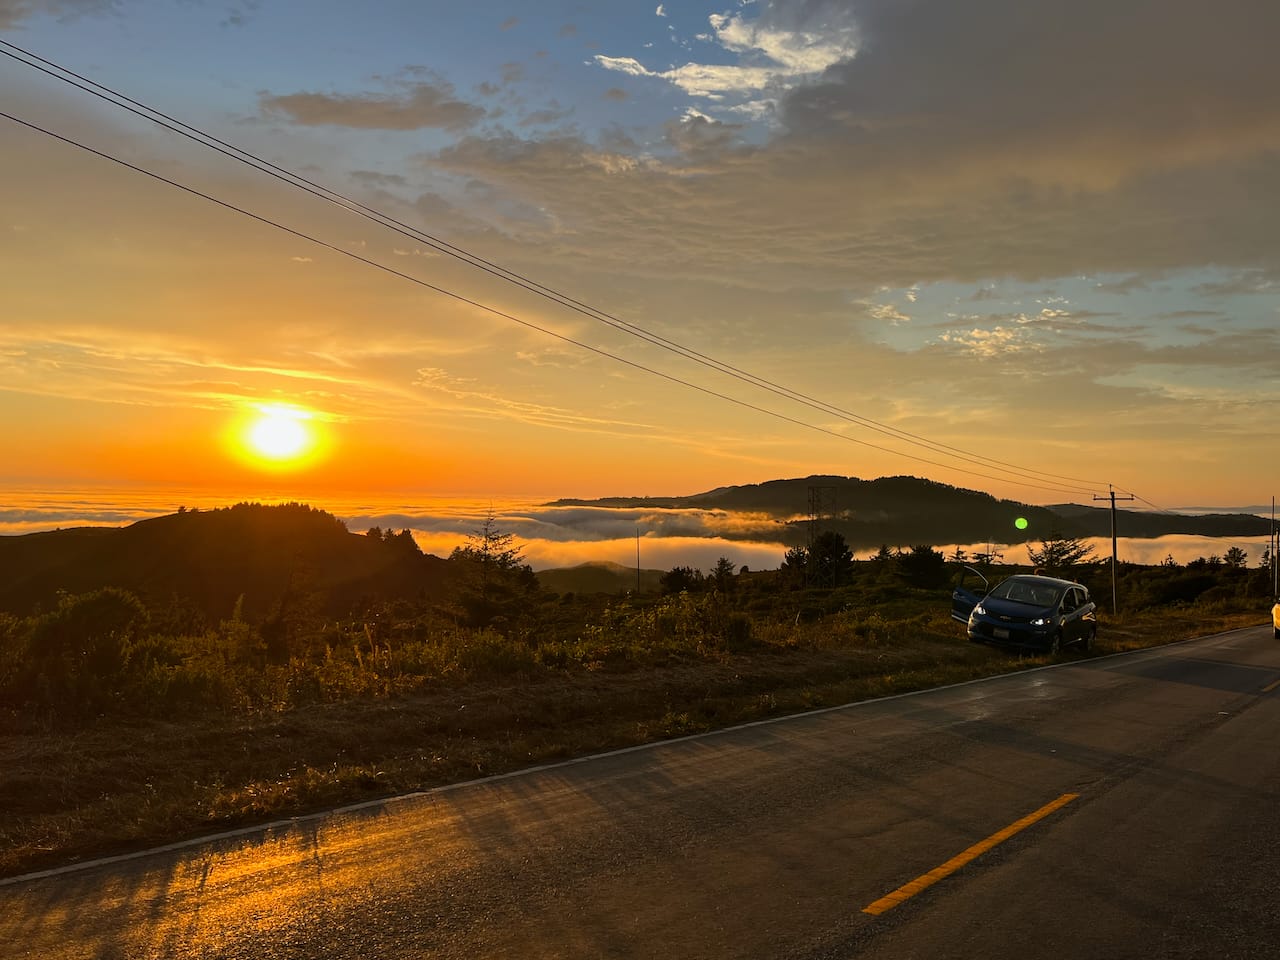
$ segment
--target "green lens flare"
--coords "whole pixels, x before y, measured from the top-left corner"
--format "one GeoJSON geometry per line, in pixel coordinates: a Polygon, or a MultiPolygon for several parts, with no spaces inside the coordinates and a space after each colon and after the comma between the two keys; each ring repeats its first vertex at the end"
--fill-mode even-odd
{"type": "Polygon", "coordinates": [[[1029,522],[1026,518],[1018,517],[1015,521],[1014,525],[1019,530],[1025,530],[1029,527],[1029,522]]]}

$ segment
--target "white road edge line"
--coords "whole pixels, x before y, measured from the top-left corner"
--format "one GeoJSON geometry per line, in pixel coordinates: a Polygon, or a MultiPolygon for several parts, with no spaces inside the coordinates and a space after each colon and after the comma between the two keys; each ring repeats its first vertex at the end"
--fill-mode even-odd
{"type": "Polygon", "coordinates": [[[675,744],[720,736],[741,730],[780,723],[979,684],[1070,666],[1085,666],[1117,658],[1145,654],[1187,644],[1217,639],[1258,627],[1243,627],[1220,633],[1079,661],[1050,664],[932,688],[890,695],[745,723],[712,731],[652,742],[440,786],[428,790],[396,795],[303,815],[192,838],[161,846],[0,879],[0,887],[15,885],[169,853],[230,839],[271,832],[337,816],[414,800],[419,800],[446,793],[637,752],[660,748],[675,744]]]}

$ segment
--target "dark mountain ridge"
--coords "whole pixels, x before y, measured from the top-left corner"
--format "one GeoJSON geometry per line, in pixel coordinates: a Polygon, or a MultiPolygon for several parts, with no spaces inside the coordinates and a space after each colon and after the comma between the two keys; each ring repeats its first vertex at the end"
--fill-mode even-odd
{"type": "MultiPolygon", "coordinates": [[[[0,538],[0,610],[22,615],[55,606],[59,591],[82,593],[110,585],[132,591],[151,606],[163,606],[175,597],[195,606],[210,622],[230,617],[237,606],[248,620],[266,618],[287,602],[304,602],[325,615],[340,617],[371,603],[407,598],[441,601],[455,588],[456,569],[446,559],[422,554],[409,536],[382,538],[350,533],[338,517],[303,504],[241,504],[223,509],[182,511],[120,527],[86,527],[0,538]]],[[[621,509],[696,509],[763,514],[776,519],[776,538],[791,545],[808,543],[810,502],[818,506],[820,527],[840,532],[854,549],[927,544],[1029,542],[1049,536],[1055,529],[1068,536],[1108,536],[1110,509],[1077,505],[1033,506],[911,477],[892,477],[869,481],[849,477],[813,476],[717,489],[686,497],[561,500],[556,504],[621,509]],[[1019,517],[1029,521],[1024,532],[1013,525],[1019,517]]],[[[1211,537],[1266,536],[1271,522],[1259,516],[1230,514],[1195,516],[1118,511],[1119,533],[1127,538],[1193,533],[1211,537]]],[[[587,564],[569,571],[543,571],[537,576],[547,589],[557,592],[614,592],[634,588],[635,569],[587,564]]],[[[641,572],[641,589],[652,589],[661,571],[641,572]]],[[[758,540],[759,528],[737,536],[758,540]]]]}
{"type": "MultiPolygon", "coordinates": [[[[1136,538],[1149,538],[1177,534],[1219,537],[1264,536],[1270,531],[1271,523],[1269,519],[1247,513],[1213,513],[1193,515],[1117,510],[1117,527],[1121,535],[1136,538]]],[[[1091,536],[1110,536],[1110,508],[1071,504],[1058,504],[1048,508],[1076,527],[1089,530],[1091,536]]]]}
{"type": "MultiPolygon", "coordinates": [[[[543,570],[536,573],[539,585],[550,592],[562,594],[570,593],[593,594],[604,593],[621,595],[637,588],[637,570],[612,562],[588,562],[571,567],[543,570]]],[[[641,569],[639,573],[639,590],[644,591],[658,590],[664,570],[641,569]]]]}
{"type": "MultiPolygon", "coordinates": [[[[1069,537],[1110,536],[1110,508],[1070,504],[1036,506],[910,476],[883,477],[874,480],[814,474],[804,478],[780,479],[756,484],[722,487],[702,493],[677,497],[613,497],[594,500],[568,499],[553,501],[552,506],[589,506],[620,509],[702,509],[764,513],[779,520],[781,539],[794,544],[806,542],[811,504],[817,504],[817,518],[824,529],[838,530],[855,550],[888,545],[995,542],[1004,543],[1035,542],[1057,531],[1069,537]],[[1028,521],[1024,530],[1014,526],[1019,518],[1028,521]]],[[[1267,535],[1271,522],[1252,514],[1215,514],[1195,516],[1116,510],[1118,534],[1128,537],[1151,538],[1174,533],[1214,537],[1267,535]]]]}

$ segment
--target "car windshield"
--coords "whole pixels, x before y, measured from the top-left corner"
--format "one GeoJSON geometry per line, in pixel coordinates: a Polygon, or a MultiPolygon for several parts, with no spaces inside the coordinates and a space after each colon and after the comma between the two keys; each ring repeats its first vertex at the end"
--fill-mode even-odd
{"type": "Polygon", "coordinates": [[[999,584],[991,591],[990,596],[1045,608],[1055,606],[1059,603],[1063,591],[1048,584],[1015,577],[1007,579],[999,584]]]}

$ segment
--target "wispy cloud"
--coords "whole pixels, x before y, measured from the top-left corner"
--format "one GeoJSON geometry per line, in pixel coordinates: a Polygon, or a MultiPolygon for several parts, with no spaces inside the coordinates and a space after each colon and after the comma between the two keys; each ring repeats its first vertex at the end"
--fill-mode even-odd
{"type": "Polygon", "coordinates": [[[895,325],[911,323],[911,317],[904,313],[895,306],[890,304],[880,304],[878,305],[869,305],[869,312],[873,319],[895,325]]]}
{"type": "MultiPolygon", "coordinates": [[[[741,100],[769,92],[773,96],[797,84],[817,76],[832,65],[853,56],[856,51],[856,32],[846,17],[830,17],[806,24],[786,25],[774,19],[771,7],[764,15],[749,19],[744,13],[712,14],[709,18],[710,33],[702,36],[725,53],[735,56],[737,63],[700,62],[693,60],[664,69],[650,69],[633,57],[598,55],[593,60],[604,69],[632,76],[664,80],[692,97],[720,103],[724,107],[742,108],[741,100]]],[[[656,12],[659,17],[666,15],[661,5],[656,12]]]]}
{"type": "Polygon", "coordinates": [[[672,444],[697,446],[698,440],[654,423],[626,420],[515,397],[492,390],[478,388],[474,379],[459,377],[439,368],[421,368],[413,385],[423,390],[445,394],[452,399],[451,409],[455,416],[466,416],[489,420],[503,420],[537,426],[572,430],[577,433],[591,433],[612,436],[643,436],[650,439],[661,438],[672,444]]]}
{"type": "Polygon", "coordinates": [[[43,14],[66,20],[94,13],[109,12],[116,4],[116,0],[0,0],[0,28],[9,29],[19,26],[22,22],[36,15],[43,14]]]}
{"type": "Polygon", "coordinates": [[[267,117],[282,117],[293,123],[306,126],[326,125],[364,129],[409,130],[432,128],[461,131],[472,127],[486,115],[484,108],[457,98],[451,85],[443,82],[406,84],[405,90],[391,93],[341,94],[306,92],[287,94],[262,94],[259,98],[260,109],[267,117]]]}
{"type": "Polygon", "coordinates": [[[0,391],[129,405],[219,410],[238,408],[250,401],[280,393],[310,397],[313,403],[330,403],[329,410],[317,411],[328,418],[346,417],[364,405],[365,410],[404,408],[412,402],[409,389],[370,375],[359,375],[348,358],[343,364],[326,362],[318,352],[308,352],[306,365],[251,361],[229,354],[218,355],[222,348],[182,338],[86,328],[56,332],[19,329],[0,332],[0,391]]]}
{"type": "Polygon", "coordinates": [[[1195,292],[1207,297],[1228,297],[1244,295],[1273,295],[1280,290],[1280,271],[1267,269],[1257,269],[1240,272],[1224,280],[1202,283],[1195,288],[1195,292]]]}
{"type": "Polygon", "coordinates": [[[954,346],[967,355],[982,358],[992,358],[1015,354],[1044,352],[1045,347],[1035,342],[1026,328],[997,326],[989,329],[975,328],[945,332],[938,337],[941,343],[954,346]]]}

